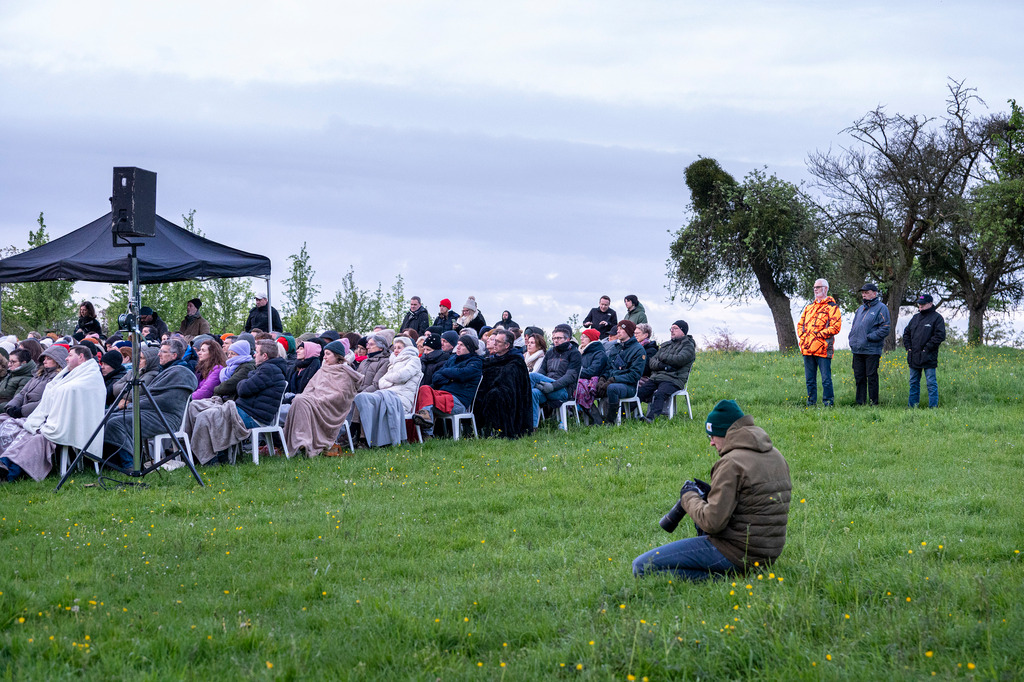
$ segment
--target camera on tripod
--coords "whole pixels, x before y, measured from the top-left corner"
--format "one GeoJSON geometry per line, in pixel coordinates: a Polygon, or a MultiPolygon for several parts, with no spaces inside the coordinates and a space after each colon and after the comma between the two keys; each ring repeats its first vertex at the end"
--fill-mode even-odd
{"type": "Polygon", "coordinates": [[[122,332],[127,332],[138,331],[137,320],[136,316],[132,312],[128,311],[118,316],[118,329],[122,332]]]}

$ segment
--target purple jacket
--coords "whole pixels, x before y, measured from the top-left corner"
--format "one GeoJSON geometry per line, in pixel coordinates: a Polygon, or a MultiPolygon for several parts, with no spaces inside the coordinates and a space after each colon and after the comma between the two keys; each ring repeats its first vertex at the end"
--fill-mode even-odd
{"type": "Polygon", "coordinates": [[[195,400],[209,398],[214,395],[214,390],[220,383],[220,372],[223,367],[219,365],[215,365],[210,371],[206,379],[201,379],[197,376],[199,383],[198,388],[192,393],[192,399],[195,400]]]}

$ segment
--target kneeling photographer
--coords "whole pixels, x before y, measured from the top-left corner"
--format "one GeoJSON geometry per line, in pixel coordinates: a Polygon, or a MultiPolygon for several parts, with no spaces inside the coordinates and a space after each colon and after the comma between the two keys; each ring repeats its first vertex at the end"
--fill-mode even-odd
{"type": "Polygon", "coordinates": [[[699,481],[685,481],[677,505],[660,521],[664,531],[673,532],[686,513],[692,517],[698,533],[697,537],[675,541],[642,554],[633,561],[633,575],[640,576],[648,573],[669,572],[690,580],[699,581],[718,575],[744,571],[758,562],[760,567],[769,565],[780,555],[784,545],[791,489],[788,464],[764,430],[754,425],[753,418],[744,414],[734,400],[721,400],[706,419],[707,435],[721,458],[712,466],[710,485],[699,481]]]}

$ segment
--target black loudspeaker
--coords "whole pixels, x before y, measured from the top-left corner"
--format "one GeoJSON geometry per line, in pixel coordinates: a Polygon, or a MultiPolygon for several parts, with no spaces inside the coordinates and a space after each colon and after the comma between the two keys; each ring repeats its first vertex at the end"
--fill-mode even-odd
{"type": "Polygon", "coordinates": [[[156,173],[134,167],[114,167],[113,172],[113,192],[111,197],[112,229],[114,239],[133,237],[155,237],[156,173]]]}

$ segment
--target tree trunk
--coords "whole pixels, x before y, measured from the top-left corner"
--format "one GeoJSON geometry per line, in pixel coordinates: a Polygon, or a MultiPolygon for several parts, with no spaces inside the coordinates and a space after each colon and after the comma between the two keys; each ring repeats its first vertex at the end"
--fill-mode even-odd
{"type": "Polygon", "coordinates": [[[984,319],[985,308],[977,308],[971,305],[968,310],[969,315],[968,326],[968,344],[971,346],[981,345],[983,343],[984,319]]]}
{"type": "Polygon", "coordinates": [[[883,352],[893,351],[896,347],[896,334],[900,305],[906,293],[908,287],[906,275],[898,275],[890,284],[886,304],[889,310],[891,323],[889,333],[884,341],[883,348],[883,352]]]}
{"type": "Polygon", "coordinates": [[[768,270],[754,266],[752,269],[758,281],[760,290],[771,311],[776,330],[780,352],[790,352],[798,349],[798,341],[792,314],[790,299],[776,284],[768,270]]]}

